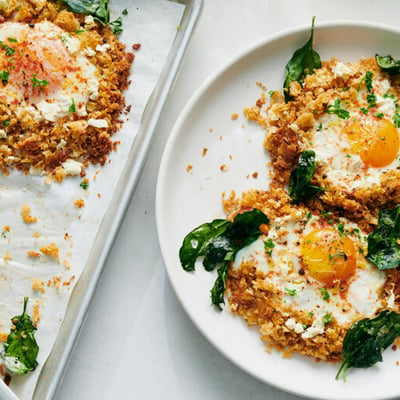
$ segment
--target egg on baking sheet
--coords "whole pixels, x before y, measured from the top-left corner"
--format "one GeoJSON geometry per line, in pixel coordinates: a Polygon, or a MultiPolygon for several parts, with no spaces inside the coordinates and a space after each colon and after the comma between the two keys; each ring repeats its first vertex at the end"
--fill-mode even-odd
{"type": "Polygon", "coordinates": [[[19,112],[27,112],[33,115],[37,122],[44,120],[53,122],[60,118],[71,114],[71,107],[78,116],[86,116],[86,105],[89,100],[97,97],[99,84],[96,67],[80,52],[80,41],[49,21],[45,21],[34,24],[30,24],[15,22],[5,22],[0,25],[0,78],[4,84],[0,84],[0,101],[6,104],[19,105],[19,112]]]}
{"type": "MultiPolygon", "coordinates": [[[[323,113],[316,121],[310,147],[316,152],[316,163],[321,167],[326,178],[330,183],[348,190],[379,184],[383,173],[389,171],[398,170],[400,165],[399,160],[400,141],[398,128],[400,121],[398,98],[394,96],[388,79],[375,72],[367,71],[360,76],[357,99],[340,101],[339,97],[332,99],[327,108],[330,112],[323,113]],[[345,114],[341,116],[333,111],[335,107],[344,110],[345,114]],[[362,83],[369,79],[369,87],[362,83]]],[[[343,63],[339,62],[333,66],[334,73],[339,76],[345,74],[350,67],[343,63]]]]}
{"type": "Polygon", "coordinates": [[[239,252],[234,263],[234,268],[239,268],[242,263],[251,260],[257,269],[263,273],[263,281],[272,286],[280,293],[281,303],[293,311],[293,316],[298,312],[306,312],[314,318],[311,326],[303,326],[290,316],[286,321],[286,326],[306,339],[312,338],[324,332],[324,328],[330,320],[335,320],[338,325],[346,329],[353,323],[361,318],[373,316],[383,305],[381,297],[386,279],[386,275],[365,259],[366,236],[352,223],[342,218],[335,218],[329,213],[317,216],[303,210],[298,210],[295,216],[280,217],[271,222],[267,233],[253,244],[239,252]]]}

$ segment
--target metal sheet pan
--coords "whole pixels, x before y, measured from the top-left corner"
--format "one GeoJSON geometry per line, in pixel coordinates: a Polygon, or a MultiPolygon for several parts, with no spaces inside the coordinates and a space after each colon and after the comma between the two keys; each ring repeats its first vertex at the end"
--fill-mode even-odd
{"type": "Polygon", "coordinates": [[[154,136],[156,132],[158,123],[168,97],[176,78],[188,44],[194,28],[201,12],[203,0],[167,0],[181,4],[185,7],[179,29],[158,82],[147,103],[141,119],[140,128],[129,153],[127,165],[119,179],[118,188],[113,195],[112,203],[101,223],[94,245],[90,251],[89,260],[71,295],[65,317],[53,348],[42,370],[36,386],[33,398],[42,400],[53,398],[61,382],[71,354],[77,341],[109,252],[111,248],[130,201],[140,175],[154,136]]]}

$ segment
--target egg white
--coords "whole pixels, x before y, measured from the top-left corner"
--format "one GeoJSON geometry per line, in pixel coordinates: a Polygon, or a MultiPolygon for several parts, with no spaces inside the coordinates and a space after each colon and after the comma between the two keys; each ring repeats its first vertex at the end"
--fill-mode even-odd
{"type": "MultiPolygon", "coordinates": [[[[400,165],[399,160],[400,154],[389,164],[384,167],[368,167],[358,154],[348,154],[349,144],[344,135],[339,133],[354,120],[360,118],[372,118],[371,112],[366,116],[361,113],[361,108],[367,106],[365,86],[361,84],[356,104],[342,104],[341,106],[351,114],[349,119],[340,119],[337,115],[324,113],[316,120],[313,130],[313,137],[307,145],[315,151],[316,164],[323,168],[323,173],[327,182],[346,191],[350,191],[361,187],[368,188],[379,184],[384,172],[398,170],[400,165]]],[[[392,121],[396,112],[396,100],[385,96],[391,92],[390,80],[374,72],[373,77],[373,91],[376,97],[376,106],[374,113],[381,113],[388,121],[392,121]]],[[[335,77],[346,79],[357,71],[355,65],[338,62],[331,67],[335,77]]]]}
{"type": "MultiPolygon", "coordinates": [[[[299,271],[301,267],[300,258],[300,243],[308,233],[320,227],[323,217],[313,216],[307,220],[305,212],[298,211],[296,217],[290,216],[277,219],[271,222],[268,234],[264,235],[251,245],[239,252],[233,266],[238,269],[242,262],[252,260],[257,269],[265,273],[265,279],[280,291],[282,303],[294,310],[307,312],[314,316],[314,323],[308,327],[304,327],[293,318],[289,318],[286,323],[287,327],[302,335],[304,339],[313,337],[324,332],[325,326],[323,319],[328,312],[336,321],[340,325],[347,328],[354,322],[360,318],[373,316],[382,306],[380,294],[386,278],[384,273],[365,260],[362,265],[357,267],[355,274],[346,282],[346,290],[342,293],[337,289],[328,289],[330,300],[324,300],[321,291],[326,286],[307,274],[301,275],[299,271]],[[271,239],[274,244],[271,254],[268,256],[263,243],[271,239]]],[[[366,237],[357,230],[358,235],[351,235],[351,239],[356,241],[356,246],[362,247],[366,237]]],[[[357,229],[356,225],[341,219],[347,230],[357,229]]]]}

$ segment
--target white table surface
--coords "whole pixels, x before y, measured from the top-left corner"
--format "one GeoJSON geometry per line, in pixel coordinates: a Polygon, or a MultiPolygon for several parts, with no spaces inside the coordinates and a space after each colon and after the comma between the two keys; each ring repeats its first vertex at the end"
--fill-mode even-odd
{"type": "Polygon", "coordinates": [[[203,10],[188,48],[183,64],[163,115],[147,161],[121,228],[109,257],[77,345],[56,400],[95,399],[172,399],[177,400],[264,399],[293,400],[301,398],[267,385],[246,374],[220,354],[198,331],[179,304],[168,279],[158,244],[155,215],[155,183],[164,146],[181,109],[204,79],[218,67],[250,45],[268,35],[293,26],[309,24],[314,14],[319,22],[339,19],[376,21],[400,26],[400,0],[204,0],[203,10]]]}

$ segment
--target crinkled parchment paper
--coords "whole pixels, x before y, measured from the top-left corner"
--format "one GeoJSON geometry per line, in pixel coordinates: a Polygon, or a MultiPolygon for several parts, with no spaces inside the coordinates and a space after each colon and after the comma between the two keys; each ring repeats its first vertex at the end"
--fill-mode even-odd
{"type": "Polygon", "coordinates": [[[20,399],[31,399],[41,369],[52,348],[59,330],[72,290],[84,268],[101,222],[111,202],[113,191],[127,160],[129,151],[138,131],[141,117],[147,101],[157,82],[169,52],[184,10],[182,5],[163,0],[140,0],[126,1],[110,0],[112,20],[121,15],[122,10],[127,9],[129,14],[123,16],[123,33],[120,38],[130,52],[133,44],[140,43],[141,49],[136,52],[132,69],[130,89],[126,92],[126,106],[131,105],[130,112],[122,117],[125,121],[121,129],[113,138],[121,142],[116,152],[112,154],[104,167],[92,166],[86,170],[90,185],[86,191],[81,187],[82,177],[68,177],[62,183],[48,182],[45,177],[24,175],[14,170],[7,176],[0,176],[0,332],[9,332],[11,324],[10,317],[22,314],[23,296],[29,296],[28,313],[32,316],[34,304],[38,307],[40,319],[36,336],[40,349],[38,358],[39,366],[34,372],[24,376],[12,377],[10,386],[20,399]],[[31,216],[37,218],[36,222],[26,223],[20,214],[24,204],[29,204],[31,216]],[[57,258],[43,254],[39,249],[50,244],[58,247],[59,253],[57,258]],[[78,200],[85,204],[80,208],[74,203],[78,200]]]}

